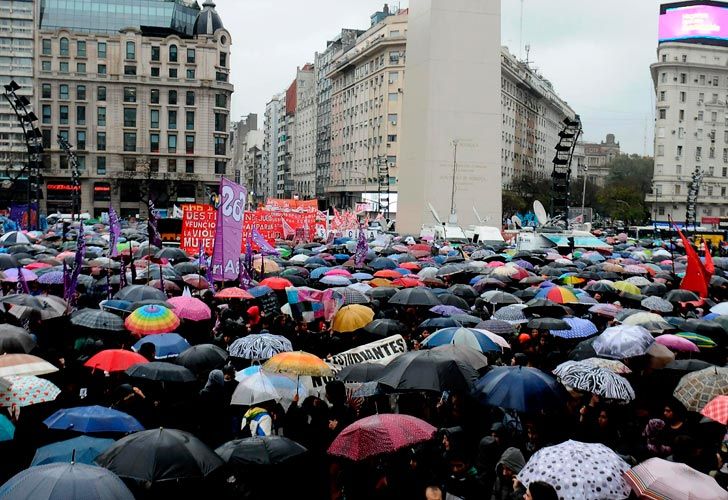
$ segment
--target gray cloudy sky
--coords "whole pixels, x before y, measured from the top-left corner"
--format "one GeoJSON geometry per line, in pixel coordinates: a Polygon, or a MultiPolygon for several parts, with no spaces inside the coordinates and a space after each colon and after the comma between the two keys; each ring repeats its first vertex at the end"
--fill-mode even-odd
{"type": "MultiPolygon", "coordinates": [[[[551,81],[558,94],[581,115],[587,140],[601,141],[608,132],[615,132],[624,152],[652,154],[654,97],[648,65],[656,59],[658,0],[523,0],[523,45],[530,44],[530,59],[542,74],[551,81]]],[[[236,119],[249,112],[258,112],[260,128],[265,104],[271,96],[287,87],[295,75],[296,66],[313,61],[314,53],[325,49],[326,41],[343,28],[368,28],[370,14],[382,8],[383,0],[217,0],[217,9],[233,39],[232,80],[235,85],[232,119],[236,119]]],[[[502,43],[519,55],[521,1],[517,0],[502,0],[502,43]]],[[[401,0],[400,7],[407,7],[409,0],[401,0]]]]}

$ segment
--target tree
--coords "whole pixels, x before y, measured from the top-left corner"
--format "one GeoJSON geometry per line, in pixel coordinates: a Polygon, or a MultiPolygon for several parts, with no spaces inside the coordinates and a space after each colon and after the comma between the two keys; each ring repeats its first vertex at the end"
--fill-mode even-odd
{"type": "Polygon", "coordinates": [[[534,200],[540,200],[547,208],[550,204],[550,195],[551,183],[550,178],[537,176],[529,173],[524,173],[513,178],[510,186],[503,190],[503,213],[508,215],[531,210],[534,200]]]}
{"type": "Polygon", "coordinates": [[[598,193],[596,197],[596,207],[603,215],[634,224],[643,222],[649,218],[649,209],[646,202],[646,197],[651,191],[652,178],[654,166],[654,158],[642,157],[635,155],[621,155],[609,164],[610,172],[606,180],[606,184],[598,193]]]}

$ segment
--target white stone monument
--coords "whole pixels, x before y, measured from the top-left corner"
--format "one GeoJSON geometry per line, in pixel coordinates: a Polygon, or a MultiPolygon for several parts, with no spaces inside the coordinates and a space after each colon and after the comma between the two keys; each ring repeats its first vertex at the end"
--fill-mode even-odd
{"type": "Polygon", "coordinates": [[[406,56],[407,83],[403,106],[400,157],[398,161],[398,206],[396,227],[398,232],[419,234],[422,224],[437,224],[428,207],[428,203],[434,207],[444,222],[448,220],[453,207],[461,227],[479,223],[473,207],[485,221],[482,225],[501,226],[501,119],[500,0],[410,0],[406,56]],[[455,173],[454,201],[451,195],[453,190],[453,173],[455,173]]]}

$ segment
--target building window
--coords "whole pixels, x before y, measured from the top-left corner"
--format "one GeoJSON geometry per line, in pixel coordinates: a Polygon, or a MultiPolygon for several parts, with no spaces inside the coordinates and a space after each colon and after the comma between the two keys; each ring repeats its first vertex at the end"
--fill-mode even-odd
{"type": "Polygon", "coordinates": [[[227,96],[224,94],[216,94],[215,97],[215,105],[216,107],[225,108],[227,107],[227,96]]]}
{"type": "Polygon", "coordinates": [[[187,111],[186,114],[186,130],[194,130],[195,126],[195,112],[193,111],[187,111]]]}
{"type": "Polygon", "coordinates": [[[106,42],[98,42],[97,45],[97,54],[98,58],[106,58],[107,56],[107,46],[106,42]]]}
{"type": "Polygon", "coordinates": [[[51,105],[42,105],[42,123],[45,124],[50,124],[52,119],[51,105]]]}
{"type": "Polygon", "coordinates": [[[154,153],[158,153],[159,152],[160,142],[159,144],[160,137],[158,133],[154,133],[150,134],[150,151],[154,153]]]}
{"type": "Polygon", "coordinates": [[[64,37],[60,39],[60,55],[63,56],[69,56],[69,39],[64,37]]]}
{"type": "Polygon", "coordinates": [[[136,108],[124,108],[124,127],[136,127],[136,115],[137,111],[136,108]]]}
{"type": "Polygon", "coordinates": [[[135,76],[137,73],[137,69],[135,65],[125,65],[124,68],[124,75],[129,76],[135,76]]]}
{"type": "Polygon", "coordinates": [[[99,64],[97,67],[97,71],[98,75],[106,75],[107,71],[107,68],[105,64],[99,64]]]}
{"type": "MultiPolygon", "coordinates": [[[[69,167],[68,160],[68,156],[64,154],[62,154],[59,159],[60,161],[59,165],[60,169],[67,170],[69,167]]],[[[63,131],[61,131],[61,135],[63,135],[63,131]]],[[[67,132],[66,130],[66,134],[67,136],[67,132]]]]}
{"type": "Polygon", "coordinates": [[[171,153],[176,153],[177,147],[177,135],[175,134],[168,134],[168,152],[171,153]]]}
{"type": "Polygon", "coordinates": [[[84,156],[78,156],[77,159],[77,165],[78,169],[80,172],[84,172],[86,168],[86,157],[84,156]]]}
{"type": "Polygon", "coordinates": [[[59,72],[62,73],[69,73],[69,65],[68,61],[62,61],[60,62],[59,63],[59,72]]]}
{"type": "Polygon", "coordinates": [[[397,135],[395,134],[388,134],[387,137],[387,142],[397,142],[397,135]]]}
{"type": "Polygon", "coordinates": [[[666,119],[666,109],[659,109],[659,119],[666,119]]]}
{"type": "Polygon", "coordinates": [[[154,110],[150,110],[150,128],[157,129],[159,128],[159,110],[153,109],[154,110]]]}
{"type": "Polygon", "coordinates": [[[85,150],[86,148],[86,132],[81,130],[79,130],[76,134],[76,148],[79,150],[85,150]]]}
{"type": "Polygon", "coordinates": [[[227,82],[228,80],[228,74],[223,72],[216,72],[216,81],[221,82],[227,82]]]}
{"type": "Polygon", "coordinates": [[[194,106],[195,104],[195,92],[193,91],[187,91],[186,94],[186,105],[189,106],[194,106]]]}
{"type": "Polygon", "coordinates": [[[397,64],[399,61],[400,56],[399,52],[395,51],[390,51],[389,54],[389,58],[390,64],[397,64]]]}
{"type": "Polygon", "coordinates": [[[397,118],[398,118],[397,114],[388,114],[388,122],[392,125],[397,125],[397,118]]]}
{"type": "Polygon", "coordinates": [[[679,109],[679,121],[684,121],[684,117],[685,111],[681,109],[680,111],[679,109]]]}
{"type": "Polygon", "coordinates": [[[136,59],[136,46],[134,42],[132,41],[127,41],[126,44],[126,59],[128,60],[132,60],[132,61],[136,59]]]}
{"type": "Polygon", "coordinates": [[[84,85],[77,85],[76,90],[77,100],[85,101],[86,99],[86,86],[84,85]]]}
{"type": "Polygon", "coordinates": [[[130,132],[125,132],[123,136],[123,148],[125,152],[136,152],[136,133],[130,132]]]}
{"type": "Polygon", "coordinates": [[[160,47],[158,46],[152,46],[151,49],[151,60],[156,62],[160,61],[160,47]]]}
{"type": "Polygon", "coordinates": [[[657,146],[657,156],[664,156],[664,145],[661,144],[657,146]]]}
{"type": "Polygon", "coordinates": [[[192,174],[194,173],[194,159],[187,159],[185,163],[185,173],[192,174]]]}
{"type": "Polygon", "coordinates": [[[681,175],[682,173],[682,166],[680,165],[676,165],[676,173],[677,175],[681,175]]]}
{"type": "Polygon", "coordinates": [[[193,48],[188,48],[187,51],[187,55],[186,62],[190,64],[194,64],[196,59],[195,49],[193,48]]]}
{"type": "Polygon", "coordinates": [[[170,173],[176,173],[177,169],[177,159],[173,158],[169,158],[167,162],[167,172],[170,173]]]}
{"type": "Polygon", "coordinates": [[[395,71],[390,71],[388,74],[388,80],[389,84],[392,84],[397,82],[399,77],[399,72],[395,71]]]}
{"type": "Polygon", "coordinates": [[[100,156],[96,158],[96,171],[97,175],[106,175],[106,157],[100,156]]]}
{"type": "Polygon", "coordinates": [[[149,164],[150,172],[159,172],[159,158],[151,158],[149,164]]]}
{"type": "Polygon", "coordinates": [[[97,125],[105,127],[106,125],[106,107],[98,107],[97,110],[97,125]]]}
{"type": "Polygon", "coordinates": [[[168,128],[173,130],[177,129],[177,111],[173,110],[169,110],[168,113],[168,128]]]}
{"type": "Polygon", "coordinates": [[[217,132],[224,132],[226,131],[226,127],[227,115],[222,113],[215,113],[215,126],[214,130],[217,132]]]}
{"type": "Polygon", "coordinates": [[[195,79],[195,69],[187,69],[186,72],[186,79],[191,80],[195,79]]]}
{"type": "Polygon", "coordinates": [[[215,163],[215,174],[220,175],[224,175],[226,172],[226,162],[223,160],[216,160],[215,163]]]}
{"type": "Polygon", "coordinates": [[[659,96],[659,101],[665,101],[666,99],[666,92],[664,91],[660,91],[659,96]]]}
{"type": "Polygon", "coordinates": [[[69,124],[69,110],[68,106],[64,105],[59,107],[59,110],[60,124],[65,125],[69,124]]]}
{"type": "Polygon", "coordinates": [[[661,215],[665,215],[665,208],[664,206],[660,206],[659,208],[658,206],[658,214],[661,215]]]}
{"type": "Polygon", "coordinates": [[[42,87],[42,98],[47,99],[51,99],[52,97],[52,88],[50,84],[43,84],[42,87]]]}
{"type": "Polygon", "coordinates": [[[52,55],[52,41],[49,39],[43,39],[42,42],[42,54],[45,55],[52,55]]]}
{"type": "Polygon", "coordinates": [[[702,148],[701,146],[697,146],[695,152],[695,158],[697,161],[701,160],[702,154],[702,148]]]}
{"type": "Polygon", "coordinates": [[[194,148],[195,136],[193,135],[186,135],[185,138],[185,148],[186,154],[194,154],[194,148]]]}
{"type": "Polygon", "coordinates": [[[87,56],[86,43],[85,41],[79,40],[77,42],[77,57],[81,57],[85,58],[87,56]]]}
{"type": "Polygon", "coordinates": [[[100,151],[105,151],[106,149],[106,133],[104,132],[97,132],[97,150],[100,151]]]}
{"type": "Polygon", "coordinates": [[[123,101],[126,103],[135,103],[136,101],[136,88],[132,87],[124,87],[123,101]]]}
{"type": "Polygon", "coordinates": [[[683,84],[687,83],[687,74],[685,73],[681,73],[680,76],[680,83],[683,84]]]}
{"type": "Polygon", "coordinates": [[[389,102],[397,102],[398,100],[398,93],[394,92],[388,94],[388,98],[389,102]]]}
{"type": "Polygon", "coordinates": [[[176,105],[177,103],[177,91],[171,89],[168,93],[168,104],[171,105],[176,105]]]}
{"type": "Polygon", "coordinates": [[[100,86],[97,90],[97,100],[100,101],[106,101],[106,87],[104,86],[100,86]]]}
{"type": "Polygon", "coordinates": [[[216,136],[214,138],[214,155],[226,155],[226,137],[216,136]]]}
{"type": "Polygon", "coordinates": [[[159,89],[151,89],[150,94],[150,100],[151,104],[159,104],[160,94],[160,93],[159,89]]]}
{"type": "Polygon", "coordinates": [[[174,79],[178,78],[178,72],[177,68],[169,68],[169,78],[174,78],[174,79]]]}
{"type": "Polygon", "coordinates": [[[228,66],[227,65],[227,53],[223,52],[220,52],[219,57],[219,66],[224,67],[228,66]]]}
{"type": "Polygon", "coordinates": [[[160,75],[160,68],[158,67],[152,67],[151,70],[151,74],[150,72],[151,77],[159,77],[160,75]]]}
{"type": "Polygon", "coordinates": [[[703,121],[704,115],[704,113],[701,109],[697,114],[697,120],[699,121],[703,121]]]}
{"type": "Polygon", "coordinates": [[[50,72],[51,70],[51,61],[49,61],[43,60],[45,61],[41,61],[41,67],[42,71],[46,72],[50,72]]]}
{"type": "Polygon", "coordinates": [[[170,45],[169,48],[169,62],[177,62],[178,60],[178,49],[176,45],[170,45]]]}
{"type": "Polygon", "coordinates": [[[84,106],[77,106],[76,109],[76,124],[79,125],[86,125],[86,107],[84,106]]]}

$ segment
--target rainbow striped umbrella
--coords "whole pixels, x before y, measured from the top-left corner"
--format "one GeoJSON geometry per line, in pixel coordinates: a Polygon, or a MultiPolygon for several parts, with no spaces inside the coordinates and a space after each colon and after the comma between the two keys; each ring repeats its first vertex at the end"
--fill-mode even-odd
{"type": "Polygon", "coordinates": [[[179,318],[169,309],[165,307],[157,305],[147,305],[134,310],[125,320],[125,325],[126,329],[135,334],[142,335],[148,335],[172,332],[179,326],[180,322],[179,318]]]}
{"type": "Polygon", "coordinates": [[[552,286],[541,290],[536,297],[539,298],[545,298],[550,300],[559,304],[576,303],[580,303],[573,291],[565,287],[557,286],[552,286]]]}
{"type": "Polygon", "coordinates": [[[713,348],[717,346],[716,342],[708,337],[694,333],[690,332],[681,332],[674,334],[677,336],[688,340],[694,343],[697,347],[702,348],[713,348]]]}

